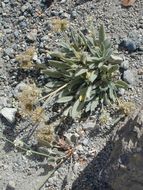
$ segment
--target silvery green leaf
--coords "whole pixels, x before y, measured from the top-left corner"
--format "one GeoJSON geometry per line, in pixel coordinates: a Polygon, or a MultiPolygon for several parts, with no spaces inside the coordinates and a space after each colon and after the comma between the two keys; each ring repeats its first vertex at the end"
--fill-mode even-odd
{"type": "Polygon", "coordinates": [[[81,69],[74,75],[77,76],[81,75],[87,72],[89,70],[85,69],[81,69]]]}
{"type": "Polygon", "coordinates": [[[98,65],[98,68],[101,68],[104,64],[104,62],[100,62],[98,65]]]}
{"type": "Polygon", "coordinates": [[[112,53],[112,49],[108,49],[105,53],[104,57],[104,61],[106,61],[111,57],[112,53]]]}
{"type": "Polygon", "coordinates": [[[86,94],[86,98],[89,99],[91,95],[92,87],[93,86],[89,86],[87,89],[86,94]]]}
{"type": "Polygon", "coordinates": [[[49,77],[56,78],[62,78],[63,76],[63,74],[59,73],[61,72],[48,70],[43,70],[42,73],[43,73],[49,76],[49,77]]]}
{"type": "Polygon", "coordinates": [[[72,106],[71,108],[71,106],[69,107],[65,110],[64,110],[63,114],[64,116],[68,116],[70,111],[71,111],[72,106]]]}
{"type": "Polygon", "coordinates": [[[125,82],[121,80],[119,80],[115,82],[115,86],[118,88],[121,88],[128,89],[128,84],[125,82]]]}
{"type": "Polygon", "coordinates": [[[81,54],[80,61],[85,65],[87,61],[87,57],[86,53],[82,52],[84,53],[81,54]]]}
{"type": "Polygon", "coordinates": [[[80,100],[78,98],[73,105],[71,113],[71,115],[73,119],[77,117],[79,115],[78,111],[79,103],[80,105],[80,100]]]}
{"type": "Polygon", "coordinates": [[[90,74],[89,81],[91,81],[93,83],[97,77],[97,75],[95,71],[92,71],[91,76],[90,74]]]}
{"type": "Polygon", "coordinates": [[[95,110],[97,107],[99,103],[99,98],[96,98],[92,101],[91,106],[91,112],[95,111],[95,110]]]}
{"type": "Polygon", "coordinates": [[[104,26],[102,24],[99,29],[99,39],[100,43],[103,42],[104,42],[105,38],[105,33],[104,26]]]}
{"type": "Polygon", "coordinates": [[[109,70],[108,68],[108,73],[110,73],[110,74],[117,71],[119,68],[119,66],[117,65],[110,65],[109,70]]]}
{"type": "Polygon", "coordinates": [[[73,28],[71,28],[71,37],[74,48],[76,49],[80,48],[78,46],[78,41],[77,37],[73,28]]]}
{"type": "Polygon", "coordinates": [[[103,92],[106,92],[107,91],[109,87],[107,85],[106,87],[102,87],[100,85],[99,89],[103,92]]]}
{"type": "Polygon", "coordinates": [[[120,64],[123,62],[123,59],[120,57],[116,55],[114,55],[112,54],[109,59],[110,64],[111,63],[120,64]]]}
{"type": "Polygon", "coordinates": [[[108,66],[104,65],[103,64],[100,68],[100,70],[106,73],[108,70],[108,66]]]}
{"type": "Polygon", "coordinates": [[[60,69],[61,70],[70,68],[70,65],[65,63],[61,61],[51,60],[48,61],[48,62],[50,66],[57,68],[55,69],[60,69]]]}
{"type": "Polygon", "coordinates": [[[87,112],[91,110],[91,102],[89,102],[86,106],[85,112],[87,112]]]}
{"type": "Polygon", "coordinates": [[[62,97],[57,100],[57,103],[65,103],[71,101],[73,98],[73,96],[64,96],[66,97],[62,97]]]}
{"type": "Polygon", "coordinates": [[[107,94],[108,93],[105,93],[104,98],[104,102],[106,105],[110,105],[111,103],[111,102],[107,94]]]}
{"type": "Polygon", "coordinates": [[[53,52],[49,52],[50,56],[54,58],[59,58],[59,59],[64,57],[65,55],[65,53],[57,52],[59,51],[55,51],[53,52]]]}
{"type": "Polygon", "coordinates": [[[114,103],[116,101],[116,97],[115,97],[113,88],[110,86],[109,91],[109,96],[111,100],[113,100],[114,103]]]}
{"type": "Polygon", "coordinates": [[[105,48],[106,49],[110,49],[111,48],[111,44],[109,40],[110,39],[105,39],[103,43],[105,48]]]}

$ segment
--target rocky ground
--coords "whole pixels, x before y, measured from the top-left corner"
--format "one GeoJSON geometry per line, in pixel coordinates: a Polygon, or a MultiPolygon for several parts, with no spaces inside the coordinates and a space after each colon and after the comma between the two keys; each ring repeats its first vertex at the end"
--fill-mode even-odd
{"type": "MultiPolygon", "coordinates": [[[[0,5],[0,96],[0,106],[1,120],[0,135],[1,139],[0,146],[1,151],[0,158],[0,189],[23,190],[38,190],[48,171],[47,164],[47,159],[39,156],[28,156],[22,151],[16,148],[4,138],[6,138],[13,141],[20,130],[29,124],[29,120],[20,120],[16,114],[17,110],[17,102],[16,97],[19,89],[24,84],[28,77],[33,79],[36,75],[38,85],[40,86],[45,83],[45,78],[33,71],[28,73],[20,72],[16,60],[16,56],[31,46],[35,47],[35,55],[32,60],[38,64],[44,63],[47,58],[46,50],[55,48],[57,43],[62,36],[52,31],[51,24],[51,20],[55,18],[64,18],[68,20],[70,24],[78,26],[81,30],[85,30],[88,26],[89,19],[93,19],[96,29],[102,23],[104,23],[107,34],[111,39],[114,48],[122,58],[123,62],[120,66],[123,78],[130,86],[128,91],[121,90],[119,93],[126,100],[134,102],[138,108],[142,103],[143,73],[143,0],[137,0],[133,6],[128,8],[121,6],[120,0],[92,0],[88,1],[76,0],[58,0],[52,1],[26,0],[1,0],[0,5]]],[[[105,169],[107,162],[113,147],[110,137],[114,135],[116,130],[111,130],[111,122],[107,125],[98,127],[98,123],[96,123],[96,116],[92,116],[85,122],[69,124],[66,134],[70,135],[74,134],[77,138],[72,166],[70,169],[71,160],[65,161],[49,180],[44,185],[40,190],[66,190],[70,189],[95,190],[106,190],[111,188],[104,179],[104,176],[100,175],[103,169],[105,169]],[[72,167],[72,173],[68,174],[72,167]]],[[[29,130],[22,130],[21,136],[25,136],[29,130]]],[[[33,138],[29,143],[33,142],[33,138]]]]}

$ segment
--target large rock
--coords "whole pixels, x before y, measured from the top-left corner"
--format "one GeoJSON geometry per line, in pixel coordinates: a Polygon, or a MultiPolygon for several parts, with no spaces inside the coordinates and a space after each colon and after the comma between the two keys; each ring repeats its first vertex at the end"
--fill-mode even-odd
{"type": "Polygon", "coordinates": [[[109,162],[105,170],[106,180],[110,187],[114,190],[143,190],[143,108],[136,116],[128,121],[125,126],[122,127],[117,134],[116,139],[115,145],[112,152],[109,162]]]}

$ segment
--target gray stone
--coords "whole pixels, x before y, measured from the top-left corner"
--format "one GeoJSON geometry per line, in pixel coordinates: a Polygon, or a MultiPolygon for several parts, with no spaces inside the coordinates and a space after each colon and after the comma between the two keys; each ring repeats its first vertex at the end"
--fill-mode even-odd
{"type": "Polygon", "coordinates": [[[83,140],[82,144],[85,146],[87,146],[89,142],[89,140],[87,138],[83,140]]]}
{"type": "Polygon", "coordinates": [[[34,29],[29,33],[27,35],[27,39],[31,42],[32,42],[36,41],[37,35],[37,31],[38,30],[34,29]]]}
{"type": "Polygon", "coordinates": [[[49,38],[47,34],[45,37],[44,35],[41,39],[41,41],[49,41],[49,38]]]}
{"type": "Polygon", "coordinates": [[[19,83],[15,88],[14,91],[14,97],[18,97],[21,91],[22,93],[23,89],[27,86],[24,82],[19,83]]]}
{"type": "Polygon", "coordinates": [[[130,70],[126,70],[125,72],[124,70],[123,77],[124,81],[132,85],[136,84],[135,83],[135,78],[133,72],[130,70]]]}
{"type": "Polygon", "coordinates": [[[26,18],[23,16],[21,16],[17,19],[20,21],[24,20],[26,18]]]}
{"type": "Polygon", "coordinates": [[[125,70],[127,70],[129,67],[129,61],[127,60],[123,61],[121,64],[121,68],[125,70]]]}
{"type": "Polygon", "coordinates": [[[142,184],[143,176],[143,109],[142,109],[138,112],[133,114],[125,125],[120,128],[116,134],[116,138],[113,139],[117,140],[113,143],[115,144],[110,157],[110,161],[107,166],[105,170],[105,174],[103,171],[102,175],[106,176],[106,180],[110,187],[115,190],[142,190],[143,188],[143,182],[142,184]]]}
{"type": "Polygon", "coordinates": [[[31,9],[31,4],[28,2],[21,7],[21,11],[24,12],[28,10],[29,9],[31,9]]]}
{"type": "Polygon", "coordinates": [[[19,31],[17,30],[15,31],[14,32],[14,36],[17,38],[19,35],[19,31]]]}
{"type": "Polygon", "coordinates": [[[88,122],[82,124],[82,128],[85,130],[90,130],[94,128],[96,124],[96,123],[88,121],[88,122]]]}
{"type": "Polygon", "coordinates": [[[41,64],[41,60],[39,59],[37,59],[36,62],[37,64],[41,64]]]}
{"type": "Polygon", "coordinates": [[[0,109],[2,109],[2,108],[7,106],[8,104],[8,98],[6,97],[0,97],[0,109]]]}
{"type": "Polygon", "coordinates": [[[10,108],[6,107],[0,110],[0,114],[10,123],[11,123],[11,124],[15,122],[15,115],[17,111],[17,109],[15,108],[10,108]]]}
{"type": "Polygon", "coordinates": [[[124,95],[125,91],[125,89],[124,88],[120,88],[118,92],[119,95],[122,96],[124,95]]]}
{"type": "Polygon", "coordinates": [[[33,61],[37,61],[38,57],[36,51],[33,56],[33,61]]]}
{"type": "Polygon", "coordinates": [[[5,33],[8,34],[10,34],[12,31],[12,29],[8,28],[6,30],[5,28],[5,33]]]}
{"type": "Polygon", "coordinates": [[[10,57],[13,56],[14,50],[12,48],[8,48],[4,50],[4,53],[10,57]]]}
{"type": "Polygon", "coordinates": [[[62,16],[63,18],[70,19],[70,15],[68,13],[64,12],[63,11],[62,16]]]}
{"type": "Polygon", "coordinates": [[[52,12],[51,10],[51,15],[54,16],[58,16],[59,14],[59,12],[54,10],[52,12]]]}
{"type": "Polygon", "coordinates": [[[16,186],[14,181],[9,181],[8,186],[7,184],[6,190],[15,190],[16,186]]]}
{"type": "Polygon", "coordinates": [[[77,150],[81,152],[85,151],[84,150],[82,145],[81,144],[77,146],[76,149],[77,150]]]}
{"type": "Polygon", "coordinates": [[[27,27],[27,22],[25,21],[23,21],[19,23],[19,25],[22,29],[23,28],[27,27]]]}
{"type": "Polygon", "coordinates": [[[66,3],[67,0],[61,0],[60,3],[64,3],[62,4],[66,3]]]}
{"type": "Polygon", "coordinates": [[[71,15],[73,19],[74,17],[74,20],[77,16],[77,12],[76,11],[72,11],[71,15]]]}
{"type": "Polygon", "coordinates": [[[4,0],[4,3],[7,3],[5,4],[9,3],[9,0],[4,0]]]}

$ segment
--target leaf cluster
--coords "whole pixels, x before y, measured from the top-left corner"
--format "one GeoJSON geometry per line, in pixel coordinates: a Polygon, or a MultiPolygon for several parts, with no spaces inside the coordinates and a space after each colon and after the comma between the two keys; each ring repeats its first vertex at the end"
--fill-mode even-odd
{"type": "Polygon", "coordinates": [[[118,64],[114,63],[112,50],[110,41],[106,38],[104,28],[102,24],[99,29],[99,33],[97,37],[93,28],[90,34],[86,36],[79,30],[75,30],[74,28],[70,28],[70,32],[65,41],[60,43],[61,48],[57,51],[48,52],[51,58],[48,63],[42,71],[45,74],[52,78],[52,82],[48,83],[47,85],[52,92],[56,89],[61,88],[60,92],[56,90],[56,102],[64,104],[66,108],[63,115],[69,115],[73,117],[73,118],[80,117],[82,113],[86,112],[89,113],[93,112],[99,105],[110,104],[116,101],[118,88],[128,88],[127,84],[120,79],[119,68],[118,64]],[[110,61],[112,55],[112,63],[110,61]],[[64,86],[64,88],[61,87],[64,86]]]}

